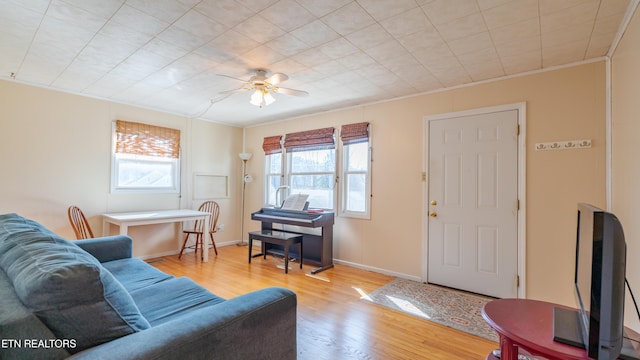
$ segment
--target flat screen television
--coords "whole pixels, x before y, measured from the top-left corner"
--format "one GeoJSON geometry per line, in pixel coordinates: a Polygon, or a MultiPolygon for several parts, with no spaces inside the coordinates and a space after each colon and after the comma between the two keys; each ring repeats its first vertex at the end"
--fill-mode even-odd
{"type": "Polygon", "coordinates": [[[624,322],[625,275],[626,257],[626,245],[622,226],[615,215],[588,204],[580,203],[578,207],[575,279],[575,291],[579,307],[580,327],[583,340],[589,357],[596,359],[616,359],[620,354],[623,342],[624,322]]]}
{"type": "Polygon", "coordinates": [[[579,311],[561,314],[557,307],[554,313],[554,340],[585,348],[588,356],[593,359],[606,360],[617,359],[621,353],[624,337],[624,312],[625,290],[626,246],[622,225],[615,215],[588,204],[579,203],[577,214],[577,230],[574,285],[579,311]],[[567,331],[574,335],[565,336],[567,331]]]}

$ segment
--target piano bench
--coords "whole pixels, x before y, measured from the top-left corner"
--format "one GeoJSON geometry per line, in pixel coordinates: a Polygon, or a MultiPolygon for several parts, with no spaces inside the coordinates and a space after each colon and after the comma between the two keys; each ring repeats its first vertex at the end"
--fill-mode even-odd
{"type": "MultiPolygon", "coordinates": [[[[298,260],[300,264],[300,268],[302,269],[302,254],[303,248],[302,243],[303,235],[294,233],[272,230],[260,230],[262,231],[249,232],[248,245],[248,262],[251,263],[252,255],[252,250],[253,240],[259,240],[264,243],[268,243],[283,246],[284,250],[284,267],[285,273],[288,273],[289,249],[291,245],[298,244],[298,260]]],[[[266,260],[266,250],[264,246],[262,246],[263,252],[262,254],[257,254],[256,256],[262,255],[266,260]]]]}

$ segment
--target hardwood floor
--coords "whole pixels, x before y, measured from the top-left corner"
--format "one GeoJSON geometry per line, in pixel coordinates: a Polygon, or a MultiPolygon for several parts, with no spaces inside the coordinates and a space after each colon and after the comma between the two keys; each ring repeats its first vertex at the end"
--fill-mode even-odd
{"type": "Polygon", "coordinates": [[[383,359],[485,359],[489,352],[498,347],[497,343],[371,303],[361,298],[390,281],[394,277],[341,265],[314,275],[308,275],[314,267],[305,265],[301,271],[297,262],[290,262],[289,274],[284,274],[282,259],[269,256],[264,260],[260,257],[252,259],[252,264],[247,264],[248,250],[246,246],[226,246],[218,249],[218,256],[211,250],[208,263],[202,263],[191,253],[183,255],[181,260],[174,255],[148,261],[162,271],[178,276],[187,276],[215,294],[224,298],[231,298],[258,289],[271,286],[281,286],[293,290],[298,296],[298,340],[298,360],[383,359]]]}

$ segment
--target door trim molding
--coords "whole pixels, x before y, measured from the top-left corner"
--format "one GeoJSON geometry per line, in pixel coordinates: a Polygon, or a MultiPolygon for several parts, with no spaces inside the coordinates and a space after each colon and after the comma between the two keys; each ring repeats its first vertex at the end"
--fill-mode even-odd
{"type": "Polygon", "coordinates": [[[517,167],[518,175],[517,184],[518,190],[519,208],[517,220],[517,254],[518,260],[517,274],[519,278],[519,286],[517,290],[518,298],[526,298],[526,102],[515,103],[481,108],[433,115],[423,116],[423,166],[422,173],[427,175],[423,183],[422,228],[422,281],[427,283],[428,275],[428,223],[427,219],[429,202],[428,201],[429,188],[427,172],[429,168],[429,122],[432,121],[467,116],[479,115],[512,110],[517,110],[519,130],[518,141],[518,162],[517,167]]]}

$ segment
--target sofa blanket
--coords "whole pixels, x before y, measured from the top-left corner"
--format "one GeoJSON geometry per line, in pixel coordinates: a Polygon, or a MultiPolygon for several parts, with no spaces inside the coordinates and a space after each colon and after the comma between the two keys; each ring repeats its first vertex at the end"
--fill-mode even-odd
{"type": "Polygon", "coordinates": [[[114,236],[75,241],[65,240],[35,221],[13,214],[1,214],[0,219],[0,359],[256,359],[296,359],[296,295],[288,289],[273,287],[259,290],[226,300],[215,295],[186,277],[173,277],[132,256],[132,240],[127,236],[114,236]]]}

